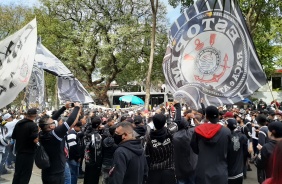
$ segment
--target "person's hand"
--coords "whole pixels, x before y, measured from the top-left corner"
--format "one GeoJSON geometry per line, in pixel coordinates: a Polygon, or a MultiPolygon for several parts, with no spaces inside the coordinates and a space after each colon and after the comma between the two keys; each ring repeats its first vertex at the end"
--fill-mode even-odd
{"type": "Polygon", "coordinates": [[[252,144],[250,147],[249,145],[248,151],[250,154],[253,153],[253,149],[252,144]]]}
{"type": "Polygon", "coordinates": [[[259,144],[258,143],[257,148],[259,151],[262,149],[262,146],[259,144]]]}
{"type": "Polygon", "coordinates": [[[65,105],[65,106],[67,109],[71,108],[71,102],[69,101],[67,101],[65,105]]]}
{"type": "Polygon", "coordinates": [[[35,138],[33,142],[36,144],[39,142],[39,138],[37,136],[36,140],[35,138]]]}
{"type": "Polygon", "coordinates": [[[203,103],[204,101],[204,99],[202,97],[200,100],[200,103],[203,103]]]}
{"type": "Polygon", "coordinates": [[[85,125],[87,121],[87,116],[85,116],[80,120],[83,126],[84,125],[85,125]]]}
{"type": "Polygon", "coordinates": [[[79,102],[75,102],[74,105],[74,107],[78,107],[77,106],[81,108],[82,108],[82,106],[79,102]]]}
{"type": "Polygon", "coordinates": [[[195,117],[196,116],[192,113],[188,113],[188,117],[191,119],[194,119],[195,117]]]}

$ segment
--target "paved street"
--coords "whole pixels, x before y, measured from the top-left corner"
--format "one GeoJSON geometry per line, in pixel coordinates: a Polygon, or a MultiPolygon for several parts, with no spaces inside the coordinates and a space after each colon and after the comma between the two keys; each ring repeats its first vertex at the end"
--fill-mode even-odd
{"type": "MultiPolygon", "coordinates": [[[[38,169],[35,165],[33,171],[33,173],[30,182],[30,184],[42,184],[41,179],[41,173],[40,169],[38,169]]],[[[254,165],[251,165],[253,171],[247,173],[248,178],[245,181],[244,179],[244,184],[258,184],[257,180],[256,179],[256,169],[254,165]]],[[[12,183],[13,173],[11,174],[0,176],[6,179],[6,182],[0,184],[10,184],[12,183]]],[[[83,182],[83,180],[79,180],[79,182],[77,183],[82,184],[83,182]]]]}

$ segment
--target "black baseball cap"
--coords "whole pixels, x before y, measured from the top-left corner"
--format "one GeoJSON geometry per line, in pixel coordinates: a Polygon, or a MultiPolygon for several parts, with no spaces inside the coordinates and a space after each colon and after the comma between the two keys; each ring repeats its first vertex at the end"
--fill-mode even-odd
{"type": "Polygon", "coordinates": [[[155,114],[152,119],[153,119],[153,123],[156,129],[158,130],[164,127],[164,126],[166,122],[166,117],[162,114],[155,114]]]}
{"type": "Polygon", "coordinates": [[[34,108],[30,109],[28,109],[26,114],[29,115],[36,115],[37,114],[37,110],[34,108]]]}
{"type": "Polygon", "coordinates": [[[282,122],[278,121],[277,121],[270,123],[268,126],[269,131],[272,133],[275,138],[281,138],[282,136],[282,122]]]}
{"type": "Polygon", "coordinates": [[[237,126],[237,121],[233,118],[231,118],[227,120],[227,126],[230,130],[234,130],[237,126]]]}
{"type": "Polygon", "coordinates": [[[218,109],[214,106],[208,106],[206,109],[206,120],[207,118],[210,122],[215,124],[219,122],[219,113],[218,109]]]}
{"type": "Polygon", "coordinates": [[[139,124],[143,122],[143,118],[140,116],[135,116],[134,118],[134,122],[135,124],[139,124]]]}

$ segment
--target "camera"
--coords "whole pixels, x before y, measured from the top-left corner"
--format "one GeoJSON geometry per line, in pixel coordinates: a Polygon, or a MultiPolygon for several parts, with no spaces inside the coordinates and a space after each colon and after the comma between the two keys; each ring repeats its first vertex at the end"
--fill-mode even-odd
{"type": "Polygon", "coordinates": [[[71,107],[74,107],[74,103],[71,103],[71,107]]]}

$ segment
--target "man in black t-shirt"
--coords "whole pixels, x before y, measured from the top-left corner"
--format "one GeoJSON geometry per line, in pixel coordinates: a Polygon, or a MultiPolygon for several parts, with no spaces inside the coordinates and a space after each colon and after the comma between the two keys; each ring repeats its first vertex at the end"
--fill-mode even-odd
{"type": "Polygon", "coordinates": [[[34,160],[34,155],[35,153],[38,134],[38,128],[35,122],[34,121],[36,118],[37,113],[36,109],[29,109],[26,114],[24,119],[19,121],[16,125],[14,129],[12,135],[12,140],[13,138],[16,142],[16,147],[15,145],[16,152],[16,156],[15,171],[13,180],[13,184],[28,184],[32,173],[32,171],[34,160]]]}

